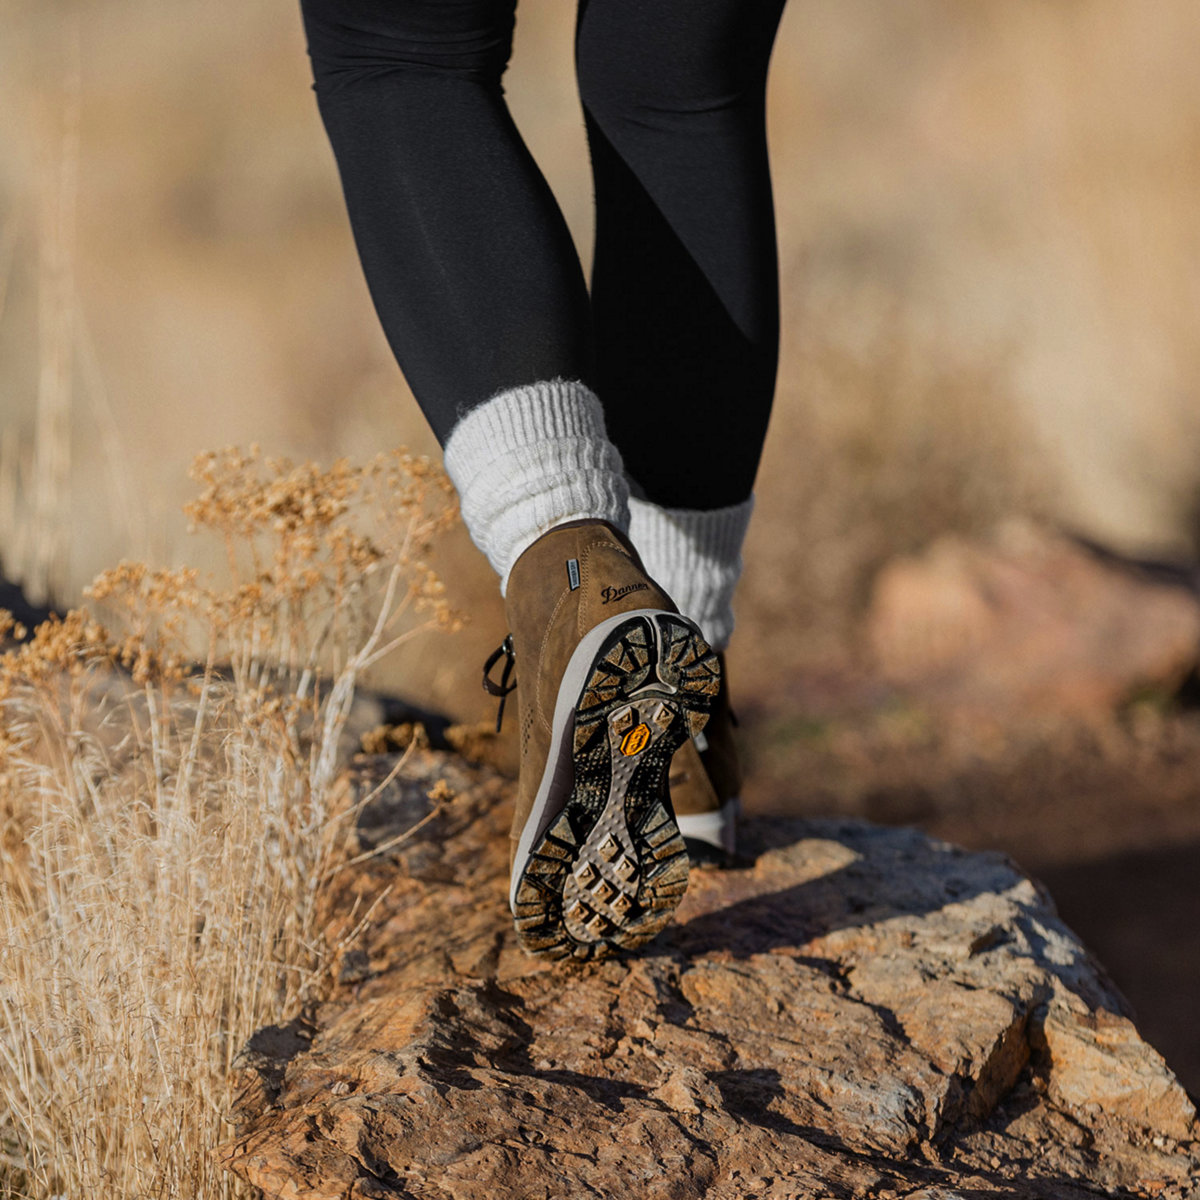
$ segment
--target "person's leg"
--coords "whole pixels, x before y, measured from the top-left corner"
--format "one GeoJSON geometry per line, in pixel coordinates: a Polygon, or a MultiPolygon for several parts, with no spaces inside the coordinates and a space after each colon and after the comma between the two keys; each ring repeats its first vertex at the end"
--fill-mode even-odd
{"type": "Polygon", "coordinates": [[[784,0],[581,0],[577,37],[577,69],[595,175],[596,237],[591,300],[597,343],[596,378],[611,438],[621,453],[632,484],[631,535],[649,570],[719,649],[732,633],[731,597],[741,568],[740,552],[773,394],[778,351],[778,292],[775,235],[764,114],[767,67],[784,0]]]}
{"type": "Polygon", "coordinates": [[[628,489],[619,456],[607,437],[600,403],[589,389],[590,315],[584,282],[561,215],[508,117],[500,86],[512,30],[513,0],[302,0],[321,108],[337,156],[357,241],[378,311],[409,382],[444,446],[446,468],[459,493],[466,526],[502,578],[511,633],[498,653],[519,675],[521,762],[514,817],[510,904],[522,943],[539,954],[585,958],[644,942],[665,924],[687,885],[687,854],[670,808],[666,775],[675,750],[703,727],[720,687],[718,658],[643,570],[621,532],[628,524],[628,489]]]}
{"type": "MultiPolygon", "coordinates": [[[[752,507],[752,490],[773,397],[778,351],[778,293],[775,235],[764,114],[767,69],[784,0],[581,0],[577,37],[577,69],[596,183],[596,237],[592,287],[598,382],[612,439],[622,454],[632,485],[630,535],[649,571],[718,650],[727,645],[733,629],[732,596],[742,570],[741,549],[752,507]]],[[[695,863],[733,852],[741,778],[727,691],[723,684],[705,733],[683,745],[671,767],[670,791],[678,826],[695,863]]]]}
{"type": "Polygon", "coordinates": [[[320,111],[336,156],[356,243],[383,328],[417,400],[446,452],[446,467],[460,494],[466,525],[505,583],[514,560],[538,535],[559,522],[590,517],[627,527],[627,488],[619,458],[606,436],[602,412],[591,388],[592,339],[586,287],[573,244],[559,208],[508,114],[501,82],[511,48],[515,0],[301,0],[320,111]]]}

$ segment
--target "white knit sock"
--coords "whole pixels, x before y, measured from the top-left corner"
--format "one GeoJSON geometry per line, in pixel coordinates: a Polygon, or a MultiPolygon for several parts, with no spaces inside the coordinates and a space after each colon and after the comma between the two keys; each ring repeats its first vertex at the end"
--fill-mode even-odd
{"type": "Polygon", "coordinates": [[[732,597],[742,571],[741,550],[753,506],[753,497],[740,504],[714,510],[669,509],[635,498],[631,498],[629,535],[652,578],[662,586],[684,615],[696,622],[713,648],[725,649],[734,628],[732,597]]]}
{"type": "Polygon", "coordinates": [[[624,532],[628,527],[628,490],[619,453],[607,437],[601,405],[595,395],[581,382],[557,379],[506,390],[467,412],[453,428],[444,450],[445,468],[460,497],[463,519],[472,538],[500,576],[502,593],[514,562],[529,545],[554,526],[577,519],[602,519],[624,532]]]}

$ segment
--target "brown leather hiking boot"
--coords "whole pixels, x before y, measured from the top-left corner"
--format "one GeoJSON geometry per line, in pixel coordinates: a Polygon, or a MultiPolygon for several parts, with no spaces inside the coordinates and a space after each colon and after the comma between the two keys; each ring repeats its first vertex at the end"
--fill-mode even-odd
{"type": "Polygon", "coordinates": [[[736,850],[735,824],[739,813],[742,777],[734,730],[736,723],[729,703],[723,656],[718,655],[722,670],[721,685],[705,728],[682,745],[671,764],[669,786],[678,827],[687,847],[691,867],[730,865],[736,850]]]}
{"type": "Polygon", "coordinates": [[[634,551],[618,532],[602,522],[582,521],[558,526],[523,552],[509,575],[506,606],[511,633],[505,644],[518,673],[521,733],[521,767],[513,829],[510,905],[522,946],[539,955],[587,959],[645,943],[665,926],[687,887],[688,857],[672,811],[667,779],[674,752],[703,728],[719,689],[719,660],[692,623],[676,613],[668,597],[647,577],[634,551]]]}

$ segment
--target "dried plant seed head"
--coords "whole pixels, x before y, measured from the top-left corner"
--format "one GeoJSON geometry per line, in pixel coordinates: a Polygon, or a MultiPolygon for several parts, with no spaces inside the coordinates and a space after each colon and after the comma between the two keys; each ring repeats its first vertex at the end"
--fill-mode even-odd
{"type": "Polygon", "coordinates": [[[444,778],[437,780],[433,786],[427,793],[428,798],[436,804],[441,805],[449,803],[456,799],[456,794],[444,778]]]}

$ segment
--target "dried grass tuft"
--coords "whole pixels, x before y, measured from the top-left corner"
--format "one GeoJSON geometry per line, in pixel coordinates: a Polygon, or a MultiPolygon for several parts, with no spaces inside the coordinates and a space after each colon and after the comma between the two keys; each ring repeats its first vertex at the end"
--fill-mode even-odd
{"type": "Polygon", "coordinates": [[[220,1197],[252,1194],[214,1162],[210,1150],[227,1136],[230,1062],[254,1029],[295,1015],[319,994],[341,947],[324,944],[317,918],[320,887],[344,863],[353,812],[335,810],[339,743],[356,684],[371,664],[420,631],[459,625],[426,558],[430,543],[455,515],[445,478],[426,462],[397,452],[359,468],[341,462],[326,470],[229,450],[198,459],[194,473],[203,490],[188,511],[193,524],[225,539],[230,577],[220,587],[189,569],[163,570],[127,563],[103,574],[90,589],[89,606],[42,625],[30,641],[0,657],[0,707],[4,715],[0,787],[0,1196],[220,1197]]]}

